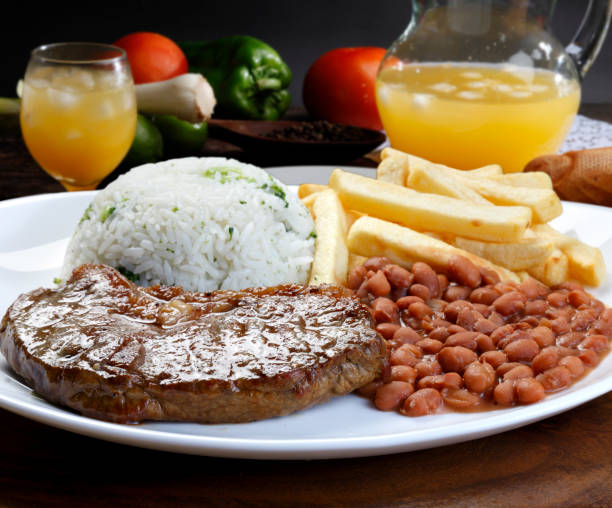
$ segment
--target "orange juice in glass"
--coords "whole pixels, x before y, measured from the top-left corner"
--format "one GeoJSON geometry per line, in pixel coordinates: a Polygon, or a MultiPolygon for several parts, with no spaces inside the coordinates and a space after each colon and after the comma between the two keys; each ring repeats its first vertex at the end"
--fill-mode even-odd
{"type": "Polygon", "coordinates": [[[580,102],[580,87],[577,80],[564,78],[550,71],[524,68],[507,64],[476,65],[448,64],[412,64],[381,70],[376,83],[377,103],[383,124],[392,146],[397,149],[460,169],[470,169],[493,163],[500,164],[506,172],[521,171],[530,160],[539,155],[557,152],[570,128],[580,102]]]}
{"type": "Polygon", "coordinates": [[[82,190],[95,189],[100,182],[117,167],[130,148],[135,133],[137,113],[133,81],[125,53],[119,48],[107,45],[88,43],[61,43],[42,46],[33,51],[25,75],[20,116],[23,138],[31,154],[44,170],[64,185],[67,190],[82,190]]]}

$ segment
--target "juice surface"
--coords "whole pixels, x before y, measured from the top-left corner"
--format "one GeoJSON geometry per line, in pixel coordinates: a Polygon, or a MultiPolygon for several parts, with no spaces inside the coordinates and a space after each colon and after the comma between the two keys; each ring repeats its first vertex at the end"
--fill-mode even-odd
{"type": "Polygon", "coordinates": [[[23,136],[27,146],[34,159],[51,175],[69,187],[84,188],[93,188],[119,164],[131,146],[136,126],[136,105],[131,82],[117,82],[116,78],[99,73],[79,70],[46,76],[44,72],[49,69],[41,69],[39,73],[25,78],[21,114],[21,124],[23,136]]]}
{"type": "Polygon", "coordinates": [[[459,169],[471,169],[493,163],[501,164],[505,172],[522,171],[525,165],[536,156],[557,152],[570,128],[580,102],[580,85],[553,72],[506,65],[415,64],[396,68],[383,69],[376,82],[377,103],[382,122],[393,148],[459,169]]]}

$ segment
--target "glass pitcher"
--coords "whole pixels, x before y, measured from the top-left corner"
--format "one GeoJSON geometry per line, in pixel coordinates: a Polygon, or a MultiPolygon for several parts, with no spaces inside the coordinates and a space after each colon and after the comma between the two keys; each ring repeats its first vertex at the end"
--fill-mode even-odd
{"type": "Polygon", "coordinates": [[[493,163],[500,164],[506,172],[521,171],[534,156],[557,152],[572,123],[580,103],[580,81],[590,67],[604,40],[612,12],[612,0],[589,0],[582,24],[567,49],[547,30],[556,0],[413,0],[412,20],[402,35],[392,44],[382,61],[377,75],[376,92],[377,103],[382,122],[392,147],[454,168],[471,169],[493,163]]]}

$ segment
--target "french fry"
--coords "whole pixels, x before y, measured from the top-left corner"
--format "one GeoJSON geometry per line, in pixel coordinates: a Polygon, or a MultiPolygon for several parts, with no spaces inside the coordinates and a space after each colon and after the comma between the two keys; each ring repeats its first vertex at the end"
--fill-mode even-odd
{"type": "Polygon", "coordinates": [[[401,186],[405,185],[405,181],[408,174],[408,162],[406,158],[398,156],[401,152],[398,152],[390,148],[385,148],[381,153],[381,161],[377,168],[377,179],[387,181],[401,186]]]}
{"type": "Polygon", "coordinates": [[[527,206],[532,210],[534,222],[545,223],[562,214],[562,204],[557,194],[551,189],[524,187],[519,187],[500,183],[488,178],[482,178],[468,177],[464,175],[460,177],[466,185],[491,202],[497,205],[512,206],[527,206]]]}
{"type": "Polygon", "coordinates": [[[429,169],[425,166],[419,165],[411,167],[405,182],[406,187],[422,192],[443,195],[476,203],[491,205],[493,204],[483,197],[464,183],[461,178],[455,176],[444,174],[441,172],[429,169]]]}
{"type": "Polygon", "coordinates": [[[553,187],[551,178],[548,174],[540,171],[533,171],[535,172],[519,173],[512,173],[500,175],[492,175],[487,178],[500,183],[513,186],[547,189],[552,189],[553,187]]]}
{"type": "Polygon", "coordinates": [[[422,193],[384,181],[369,178],[335,169],[330,178],[329,184],[337,193],[345,208],[357,210],[362,213],[422,230],[437,232],[452,232],[457,235],[487,241],[510,242],[522,238],[531,220],[531,210],[526,207],[491,206],[471,203],[451,197],[422,193]]]}
{"type": "Polygon", "coordinates": [[[386,256],[394,262],[409,268],[417,261],[424,261],[436,269],[444,271],[450,258],[454,255],[464,256],[472,261],[476,266],[490,269],[496,272],[502,281],[519,281],[519,277],[513,272],[472,254],[464,251],[437,239],[391,222],[367,216],[358,219],[349,230],[347,242],[350,251],[359,255],[367,257],[378,256],[386,256]]]}
{"type": "Polygon", "coordinates": [[[606,276],[606,268],[604,259],[601,250],[586,244],[577,239],[562,234],[547,224],[543,224],[533,226],[534,233],[539,237],[551,240],[555,246],[559,249],[567,256],[569,265],[569,277],[585,285],[597,287],[602,284],[606,276]]]}
{"type": "Polygon", "coordinates": [[[318,196],[319,196],[319,192],[314,192],[316,193],[309,194],[303,198],[301,198],[301,202],[304,204],[314,218],[313,208],[312,210],[315,201],[318,196]]]}
{"type": "Polygon", "coordinates": [[[460,237],[456,237],[451,243],[457,247],[489,260],[494,263],[514,271],[521,270],[526,270],[535,265],[544,263],[552,253],[553,249],[553,244],[551,240],[538,237],[531,231],[527,230],[523,239],[517,241],[512,243],[505,243],[483,242],[460,237]]]}
{"type": "Polygon", "coordinates": [[[329,188],[318,193],[312,207],[314,217],[316,238],[314,255],[309,282],[310,285],[329,284],[338,284],[345,285],[347,280],[348,262],[348,251],[345,240],[346,234],[346,216],[341,204],[335,192],[329,188]]]}
{"type": "Polygon", "coordinates": [[[544,284],[550,286],[554,286],[568,280],[569,276],[569,262],[568,257],[559,249],[555,248],[551,254],[545,262],[534,266],[528,269],[527,271],[530,275],[544,284]]]}
{"type": "Polygon", "coordinates": [[[324,190],[328,188],[328,186],[319,184],[314,184],[306,183],[298,186],[298,190],[297,193],[299,198],[302,199],[311,194],[324,190]]]}
{"type": "MultiPolygon", "coordinates": [[[[562,211],[561,202],[549,181],[546,187],[526,184],[529,179],[544,181],[546,176],[531,176],[531,174],[519,174],[519,176],[503,175],[500,165],[493,165],[469,171],[463,171],[430,162],[419,157],[393,150],[388,152],[386,160],[392,160],[394,165],[402,168],[404,184],[421,191],[434,193],[482,203],[483,201],[505,206],[526,206],[532,209],[534,222],[545,223],[560,215],[562,211]],[[519,181],[526,185],[517,185],[519,181]],[[481,198],[475,198],[476,193],[481,198]],[[407,165],[402,161],[408,161],[407,165]]],[[[390,171],[377,174],[377,178],[401,185],[402,179],[390,171]]]]}

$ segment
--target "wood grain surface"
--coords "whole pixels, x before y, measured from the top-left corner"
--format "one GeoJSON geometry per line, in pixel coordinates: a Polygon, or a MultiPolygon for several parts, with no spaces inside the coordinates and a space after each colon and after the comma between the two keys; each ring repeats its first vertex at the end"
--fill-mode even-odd
{"type": "MultiPolygon", "coordinates": [[[[117,507],[220,506],[284,507],[321,506],[526,507],[612,507],[612,392],[570,411],[516,430],[469,442],[422,451],[366,458],[322,461],[259,461],[220,459],[160,452],[110,443],[58,430],[0,409],[0,507],[64,506],[117,507]]],[[[30,158],[17,134],[0,136],[0,199],[61,190],[30,158]]],[[[604,119],[612,119],[612,105],[584,106],[583,113],[604,119]]],[[[213,145],[210,153],[218,153],[227,148],[213,145]]]]}

